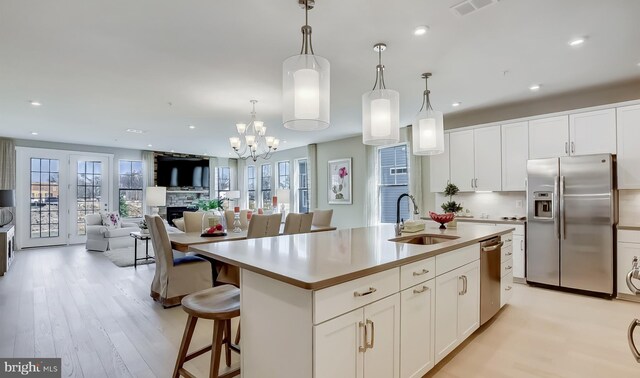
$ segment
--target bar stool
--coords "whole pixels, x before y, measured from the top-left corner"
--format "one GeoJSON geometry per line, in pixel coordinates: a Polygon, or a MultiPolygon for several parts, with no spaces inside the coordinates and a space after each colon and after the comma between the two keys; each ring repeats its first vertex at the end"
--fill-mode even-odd
{"type": "Polygon", "coordinates": [[[220,355],[224,344],[225,348],[225,360],[227,366],[231,366],[231,350],[240,353],[239,347],[231,343],[231,319],[240,315],[240,290],[232,285],[224,285],[202,290],[186,296],[182,300],[182,306],[188,317],[173,375],[174,378],[182,376],[195,377],[183,367],[186,362],[207,352],[212,350],[210,372],[210,378],[225,378],[237,376],[241,373],[239,368],[219,376],[218,372],[220,363],[220,355]],[[188,351],[198,318],[214,320],[213,337],[212,344],[189,354],[188,351]]]}

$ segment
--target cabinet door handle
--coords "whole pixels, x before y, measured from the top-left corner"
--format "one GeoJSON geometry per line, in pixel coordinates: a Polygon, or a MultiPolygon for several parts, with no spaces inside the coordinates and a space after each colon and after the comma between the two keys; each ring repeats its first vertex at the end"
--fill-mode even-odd
{"type": "Polygon", "coordinates": [[[415,294],[419,294],[424,292],[428,290],[429,288],[426,286],[422,286],[422,288],[420,289],[414,289],[413,292],[415,294]]]}
{"type": "Polygon", "coordinates": [[[572,154],[575,153],[575,143],[573,142],[571,142],[571,152],[572,154]]]}
{"type": "Polygon", "coordinates": [[[369,295],[376,292],[378,290],[370,286],[369,290],[368,290],[364,292],[359,292],[355,291],[354,293],[354,297],[360,297],[369,295]]]}
{"type": "Polygon", "coordinates": [[[419,272],[413,272],[413,276],[415,276],[413,277],[423,275],[429,273],[429,270],[425,269],[421,269],[423,270],[419,272]]]}
{"type": "Polygon", "coordinates": [[[520,247],[521,251],[524,251],[524,239],[521,239],[520,247]]]}
{"type": "Polygon", "coordinates": [[[568,148],[568,142],[565,142],[565,153],[567,154],[569,153],[568,148]]]}
{"type": "Polygon", "coordinates": [[[507,286],[505,289],[505,291],[509,291],[513,288],[511,286],[507,286]]]}
{"type": "Polygon", "coordinates": [[[512,266],[507,266],[506,265],[505,270],[509,271],[508,270],[512,269],[512,266]]]}
{"type": "Polygon", "coordinates": [[[459,276],[458,279],[463,282],[463,287],[461,291],[459,291],[459,295],[461,296],[464,295],[464,276],[459,276]]]}
{"type": "Polygon", "coordinates": [[[510,256],[514,253],[512,252],[508,252],[504,254],[507,256],[510,256]]]}
{"type": "MultiPolygon", "coordinates": [[[[361,352],[365,352],[367,348],[367,340],[368,338],[367,333],[367,329],[366,325],[362,322],[359,322],[358,327],[359,325],[359,329],[364,329],[364,333],[363,337],[364,341],[364,346],[360,345],[359,347],[359,351],[361,352]]],[[[362,342],[362,337],[361,340],[362,342]]]]}
{"type": "Polygon", "coordinates": [[[371,339],[370,343],[366,345],[366,349],[367,348],[371,349],[374,348],[375,334],[375,329],[374,322],[368,319],[366,320],[366,324],[371,326],[371,339]]]}
{"type": "Polygon", "coordinates": [[[638,319],[634,319],[629,326],[628,331],[628,340],[629,346],[633,355],[637,362],[640,362],[640,353],[637,348],[634,341],[633,336],[634,331],[637,326],[640,325],[640,320],[638,319]]]}
{"type": "Polygon", "coordinates": [[[474,180],[472,177],[471,182],[471,187],[474,188],[474,180]]]}

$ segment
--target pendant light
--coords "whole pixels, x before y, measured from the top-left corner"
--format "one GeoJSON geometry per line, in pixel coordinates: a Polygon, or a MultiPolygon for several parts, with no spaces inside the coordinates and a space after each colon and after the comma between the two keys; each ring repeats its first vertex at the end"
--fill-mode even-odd
{"type": "Polygon", "coordinates": [[[363,125],[363,143],[367,145],[380,145],[393,144],[399,142],[399,93],[394,90],[387,89],[384,80],[384,66],[381,62],[381,54],[386,49],[386,45],[382,43],[374,44],[374,49],[378,54],[379,61],[376,67],[376,80],[372,90],[363,94],[362,99],[363,125]]]}
{"type": "Polygon", "coordinates": [[[302,131],[309,131],[320,130],[328,128],[330,123],[330,64],[328,60],[320,56],[314,54],[311,40],[312,28],[308,24],[308,12],[316,5],[314,0],[297,0],[301,7],[305,8],[305,24],[301,29],[303,37],[301,50],[299,55],[295,55],[283,61],[283,124],[285,128],[302,131]]]}
{"type": "Polygon", "coordinates": [[[412,126],[413,152],[414,155],[436,155],[444,152],[444,137],[443,116],[442,112],[433,110],[430,100],[430,91],[428,88],[428,79],[433,75],[430,73],[425,73],[421,75],[425,82],[425,90],[423,93],[423,102],[420,110],[412,126]]]}

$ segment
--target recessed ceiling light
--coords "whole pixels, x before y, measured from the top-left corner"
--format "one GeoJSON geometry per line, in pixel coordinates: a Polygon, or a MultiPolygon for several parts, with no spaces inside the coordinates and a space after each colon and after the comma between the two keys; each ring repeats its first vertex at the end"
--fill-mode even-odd
{"type": "Polygon", "coordinates": [[[188,125],[189,129],[193,129],[197,128],[193,125],[189,125],[189,127],[188,125]]]}
{"type": "Polygon", "coordinates": [[[452,103],[453,108],[454,107],[457,107],[461,105],[461,103],[459,102],[456,102],[452,103]]]}
{"type": "Polygon", "coordinates": [[[137,129],[133,129],[129,128],[130,129],[126,129],[126,132],[138,134],[142,134],[146,132],[145,131],[137,129]]]}
{"type": "Polygon", "coordinates": [[[38,132],[31,132],[31,135],[35,135],[34,136],[38,135],[38,132]]]}
{"type": "Polygon", "coordinates": [[[570,41],[569,44],[571,46],[577,46],[581,45],[585,42],[585,38],[577,38],[575,39],[570,41]]]}
{"type": "Polygon", "coordinates": [[[32,106],[36,106],[37,107],[43,105],[40,102],[36,101],[30,101],[30,103],[32,106]]]}
{"type": "Polygon", "coordinates": [[[174,150],[170,150],[171,153],[174,153],[176,151],[174,150]]]}
{"type": "Polygon", "coordinates": [[[147,147],[152,147],[152,144],[148,144],[147,147]]]}
{"type": "Polygon", "coordinates": [[[541,87],[541,85],[537,84],[535,84],[531,86],[528,88],[532,91],[538,91],[541,87]]]}
{"type": "Polygon", "coordinates": [[[419,26],[414,29],[414,35],[419,36],[425,35],[429,30],[429,26],[423,25],[421,26],[419,26]]]}

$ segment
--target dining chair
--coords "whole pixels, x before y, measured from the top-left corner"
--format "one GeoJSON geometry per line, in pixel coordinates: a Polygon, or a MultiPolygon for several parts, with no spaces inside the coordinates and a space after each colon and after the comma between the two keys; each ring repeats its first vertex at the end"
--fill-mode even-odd
{"type": "Polygon", "coordinates": [[[250,210],[241,210],[240,213],[240,224],[241,222],[240,228],[243,230],[247,230],[248,228],[249,223],[248,214],[250,210]]]}
{"type": "Polygon", "coordinates": [[[163,220],[157,215],[145,215],[145,220],[149,228],[150,235],[155,254],[156,269],[151,287],[151,297],[166,308],[180,304],[181,299],[187,295],[213,286],[212,268],[209,262],[197,256],[180,254],[182,256],[174,259],[174,252],[163,220]]]}
{"type": "Polygon", "coordinates": [[[309,233],[311,230],[313,215],[312,213],[303,214],[295,213],[289,213],[286,218],[285,222],[284,231],[283,233],[287,235],[305,233],[309,233]]]}
{"type": "Polygon", "coordinates": [[[202,233],[202,223],[205,212],[195,212],[185,211],[183,213],[184,225],[184,232],[195,232],[202,233]]]}
{"type": "Polygon", "coordinates": [[[313,211],[313,216],[312,225],[318,227],[327,227],[331,226],[331,222],[333,213],[333,209],[325,210],[317,209],[313,211]]]}

